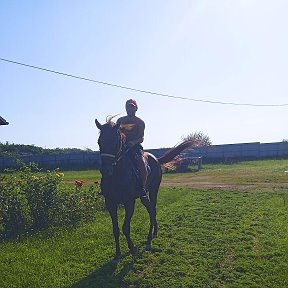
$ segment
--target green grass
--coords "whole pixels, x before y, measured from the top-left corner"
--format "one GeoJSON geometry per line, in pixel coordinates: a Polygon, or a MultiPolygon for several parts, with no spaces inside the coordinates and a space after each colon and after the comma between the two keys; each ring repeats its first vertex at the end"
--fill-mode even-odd
{"type": "Polygon", "coordinates": [[[101,176],[99,170],[89,170],[85,171],[65,171],[64,174],[64,179],[66,183],[73,183],[77,180],[85,180],[85,184],[92,184],[96,181],[99,181],[101,176]]]}
{"type": "Polygon", "coordinates": [[[202,170],[196,173],[185,173],[179,176],[179,174],[168,174],[164,176],[168,179],[172,179],[176,178],[185,180],[185,178],[192,178],[195,182],[208,181],[221,184],[236,184],[241,185],[258,184],[254,187],[258,188],[264,183],[270,183],[277,186],[281,185],[282,183],[287,184],[288,182],[288,160],[263,160],[261,161],[250,161],[229,165],[218,164],[214,165],[204,165],[202,170]]]}
{"type": "MultiPolygon", "coordinates": [[[[249,178],[240,183],[255,183],[253,190],[221,189],[207,189],[201,188],[193,189],[176,187],[160,188],[158,207],[159,237],[153,240],[153,250],[149,254],[143,249],[148,228],[148,216],[138,199],[132,223],[132,237],[140,248],[139,256],[135,258],[128,254],[125,239],[121,235],[121,247],[125,255],[117,266],[111,262],[114,251],[114,246],[109,215],[104,212],[98,213],[95,222],[72,229],[46,231],[30,237],[24,237],[18,241],[0,243],[0,287],[66,287],[80,288],[105,287],[232,287],[288,287],[288,174],[284,172],[288,166],[288,160],[266,161],[248,162],[232,165],[205,165],[204,169],[198,173],[177,175],[165,175],[164,178],[184,177],[216,179],[221,182],[222,177],[229,183],[237,182],[243,176],[249,178]],[[279,181],[282,185],[270,190],[261,186],[262,180],[279,181]]],[[[82,179],[93,182],[95,171],[77,172],[65,172],[65,180],[82,179]]],[[[122,221],[124,211],[120,208],[119,217],[122,221]]]]}

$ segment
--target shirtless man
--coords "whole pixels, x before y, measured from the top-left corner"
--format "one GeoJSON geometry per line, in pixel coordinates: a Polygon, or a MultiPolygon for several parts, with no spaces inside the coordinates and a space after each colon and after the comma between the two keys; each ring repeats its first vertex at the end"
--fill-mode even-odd
{"type": "Polygon", "coordinates": [[[128,124],[133,124],[135,125],[132,130],[132,132],[126,135],[126,144],[129,151],[128,153],[131,157],[132,161],[136,162],[137,167],[140,173],[140,198],[147,197],[146,189],[147,173],[146,162],[144,158],[144,153],[143,148],[141,144],[144,139],[144,135],[145,125],[144,121],[135,115],[138,108],[137,102],[132,99],[126,100],[126,108],[127,116],[122,117],[117,120],[117,122],[123,125],[128,124]]]}

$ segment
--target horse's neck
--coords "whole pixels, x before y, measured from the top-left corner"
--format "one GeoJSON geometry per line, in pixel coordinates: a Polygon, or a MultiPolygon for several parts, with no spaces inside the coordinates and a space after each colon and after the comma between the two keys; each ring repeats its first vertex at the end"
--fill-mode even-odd
{"type": "Polygon", "coordinates": [[[119,157],[121,157],[119,161],[117,163],[115,167],[117,169],[113,170],[115,171],[115,177],[119,177],[121,180],[121,177],[127,177],[132,174],[130,173],[133,172],[133,167],[132,158],[131,160],[127,154],[126,155],[122,155],[119,157]]]}

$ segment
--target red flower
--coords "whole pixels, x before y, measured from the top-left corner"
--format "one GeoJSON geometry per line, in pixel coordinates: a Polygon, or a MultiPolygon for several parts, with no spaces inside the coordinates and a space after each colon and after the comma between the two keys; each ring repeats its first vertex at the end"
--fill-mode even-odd
{"type": "Polygon", "coordinates": [[[76,187],[82,187],[84,183],[84,181],[82,180],[76,180],[75,183],[76,187]]]}

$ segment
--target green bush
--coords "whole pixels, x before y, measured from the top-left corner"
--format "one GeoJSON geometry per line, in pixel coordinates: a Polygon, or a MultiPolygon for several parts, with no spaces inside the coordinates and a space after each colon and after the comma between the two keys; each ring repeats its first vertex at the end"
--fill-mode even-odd
{"type": "Polygon", "coordinates": [[[69,225],[74,225],[80,222],[86,221],[90,221],[95,218],[97,211],[104,209],[104,202],[98,191],[99,187],[95,185],[84,187],[82,181],[75,181],[75,186],[69,185],[63,183],[64,174],[58,171],[42,171],[33,163],[26,165],[22,165],[20,169],[1,175],[0,182],[0,232],[3,238],[14,238],[26,232],[34,232],[54,226],[61,227],[69,225]]]}
{"type": "Polygon", "coordinates": [[[75,191],[64,190],[58,193],[57,193],[52,211],[52,216],[53,226],[63,226],[74,225],[80,222],[87,222],[95,219],[97,211],[101,211],[105,209],[103,200],[98,191],[99,190],[98,186],[94,185],[87,187],[80,187],[75,185],[75,191]]]}
{"type": "Polygon", "coordinates": [[[49,220],[49,212],[53,205],[55,201],[55,196],[57,191],[57,187],[63,179],[64,173],[57,173],[56,171],[50,172],[49,170],[44,173],[40,170],[33,164],[29,166],[23,166],[20,170],[20,178],[22,182],[22,188],[27,200],[31,215],[32,219],[32,229],[35,230],[47,229],[50,225],[49,220]]]}
{"type": "Polygon", "coordinates": [[[14,174],[9,177],[5,175],[0,177],[0,229],[2,230],[5,237],[13,237],[23,233],[28,227],[30,221],[31,222],[30,216],[27,212],[28,204],[27,199],[23,190],[23,184],[21,180],[14,174]]]}

